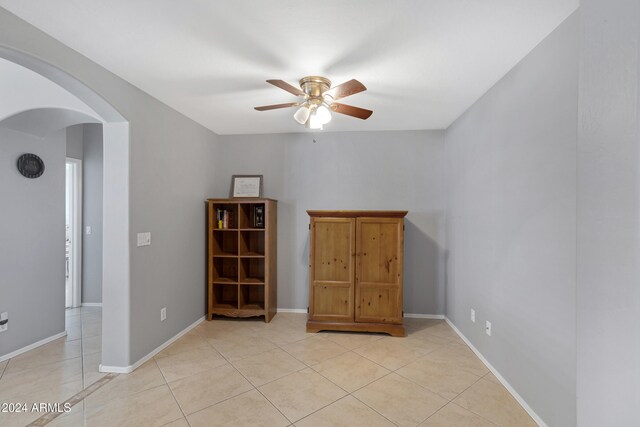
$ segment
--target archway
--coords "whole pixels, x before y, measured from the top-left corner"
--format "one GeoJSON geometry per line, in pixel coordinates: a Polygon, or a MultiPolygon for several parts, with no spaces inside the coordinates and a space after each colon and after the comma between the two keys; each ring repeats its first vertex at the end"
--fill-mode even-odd
{"type": "MultiPolygon", "coordinates": [[[[57,119],[73,124],[83,120],[102,123],[104,144],[103,163],[103,234],[103,310],[102,361],[101,370],[107,372],[127,372],[130,364],[130,311],[129,202],[129,123],[122,115],[99,95],[75,78],[46,62],[24,53],[0,46],[0,57],[28,69],[65,90],[90,108],[86,111],[74,111],[73,107],[56,111],[57,119]]],[[[9,115],[0,114],[0,120],[9,118],[13,126],[19,128],[25,121],[40,118],[44,114],[51,118],[51,112],[41,108],[50,106],[42,104],[27,108],[23,107],[9,115]]],[[[43,123],[43,131],[48,127],[43,123]]]]}

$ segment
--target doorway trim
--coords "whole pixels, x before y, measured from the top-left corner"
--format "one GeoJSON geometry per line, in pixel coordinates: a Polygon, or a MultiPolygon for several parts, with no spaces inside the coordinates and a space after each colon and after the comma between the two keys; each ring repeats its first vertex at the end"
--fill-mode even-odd
{"type": "Polygon", "coordinates": [[[66,157],[65,165],[72,164],[72,175],[71,208],[72,222],[71,226],[72,230],[71,272],[72,300],[72,307],[80,307],[82,302],[82,238],[83,234],[82,223],[82,211],[83,203],[82,199],[83,189],[83,164],[82,160],[69,157],[66,157]]]}

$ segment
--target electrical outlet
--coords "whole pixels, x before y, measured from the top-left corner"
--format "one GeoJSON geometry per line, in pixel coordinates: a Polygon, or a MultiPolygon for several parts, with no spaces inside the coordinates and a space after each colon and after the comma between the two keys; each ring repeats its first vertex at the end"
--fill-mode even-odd
{"type": "Polygon", "coordinates": [[[167,320],[166,319],[167,315],[167,311],[166,307],[163,307],[161,310],[161,321],[167,320]]]}
{"type": "Polygon", "coordinates": [[[470,319],[474,324],[476,321],[476,314],[474,309],[471,309],[470,312],[470,319]]]}
{"type": "Polygon", "coordinates": [[[486,321],[486,326],[485,330],[487,335],[490,336],[492,335],[492,326],[490,321],[486,321]]]}
{"type": "Polygon", "coordinates": [[[0,332],[4,332],[8,330],[8,312],[2,312],[4,313],[0,313],[0,332]]]}

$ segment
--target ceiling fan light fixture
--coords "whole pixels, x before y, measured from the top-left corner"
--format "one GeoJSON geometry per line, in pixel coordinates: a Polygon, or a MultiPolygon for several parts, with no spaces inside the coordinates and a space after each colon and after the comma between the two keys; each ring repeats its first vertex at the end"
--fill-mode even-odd
{"type": "Polygon", "coordinates": [[[317,114],[315,110],[309,118],[309,128],[315,130],[322,130],[323,128],[323,124],[319,119],[317,114]]]}
{"type": "Polygon", "coordinates": [[[328,108],[324,105],[320,105],[316,110],[314,114],[316,117],[319,123],[322,125],[326,124],[330,122],[332,118],[331,114],[328,108]]]}
{"type": "Polygon", "coordinates": [[[304,105],[298,109],[294,115],[294,119],[299,123],[304,125],[307,121],[308,120],[310,115],[310,111],[308,107],[304,105]]]}

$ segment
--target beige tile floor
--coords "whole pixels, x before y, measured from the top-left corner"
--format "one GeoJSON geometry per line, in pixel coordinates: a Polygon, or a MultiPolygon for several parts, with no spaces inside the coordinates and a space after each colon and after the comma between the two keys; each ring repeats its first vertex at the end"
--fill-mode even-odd
{"type": "MultiPolygon", "coordinates": [[[[394,338],[380,334],[334,333],[307,334],[305,330],[306,314],[279,313],[268,325],[258,319],[219,319],[201,324],[131,374],[119,375],[75,406],[71,412],[55,419],[49,426],[170,426],[175,427],[224,426],[438,426],[536,426],[534,422],[507,391],[444,321],[406,318],[407,338],[394,338]]],[[[62,402],[103,376],[99,373],[101,316],[99,309],[84,308],[68,312],[69,336],[0,364],[0,402],[62,402]]],[[[23,426],[38,418],[39,414],[0,414],[0,426],[23,426]]]]}

